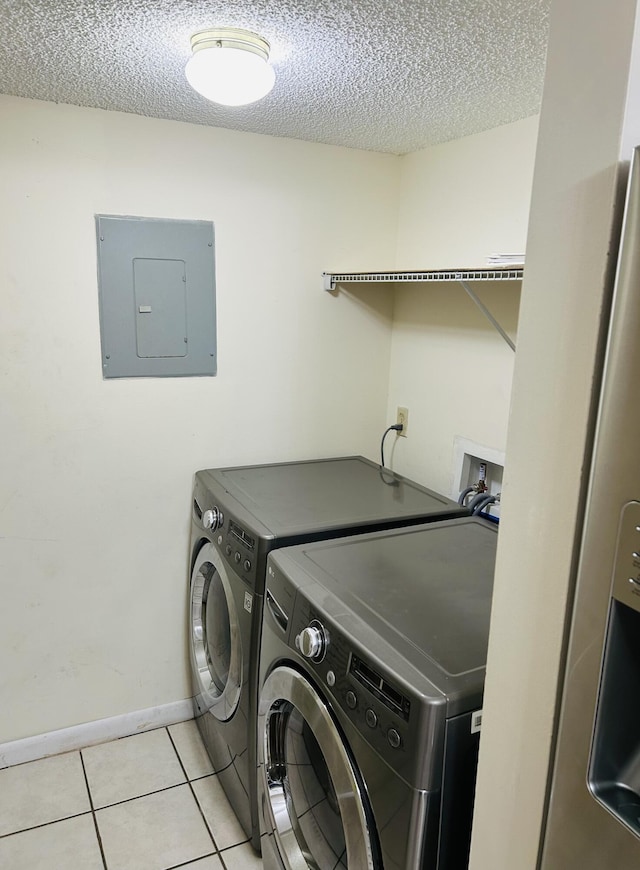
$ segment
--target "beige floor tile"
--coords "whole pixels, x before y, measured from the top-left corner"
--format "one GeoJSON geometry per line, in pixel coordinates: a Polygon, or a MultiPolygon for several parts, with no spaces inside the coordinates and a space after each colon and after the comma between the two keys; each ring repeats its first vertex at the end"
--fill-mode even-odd
{"type": "Polygon", "coordinates": [[[94,807],[99,808],[147,794],[185,782],[185,777],[166,729],[162,728],[83,749],[82,753],[94,807]]]}
{"type": "Polygon", "coordinates": [[[109,870],[158,870],[201,858],[216,851],[188,784],[98,810],[96,814],[106,860],[109,870]]]}
{"type": "Polygon", "coordinates": [[[50,824],[0,839],[0,867],[10,870],[103,870],[103,864],[94,823],[90,813],[50,824]]]}
{"type": "Polygon", "coordinates": [[[213,775],[191,783],[196,797],[214,837],[216,844],[220,850],[246,841],[247,837],[234,812],[229,803],[216,775],[213,775]]]}
{"type": "Polygon", "coordinates": [[[196,723],[194,719],[172,725],[168,728],[189,780],[213,774],[214,770],[199,733],[196,723]]]}
{"type": "Polygon", "coordinates": [[[249,843],[246,843],[227,850],[222,853],[223,860],[228,870],[261,870],[263,863],[261,858],[253,849],[249,843]]]}
{"type": "Polygon", "coordinates": [[[205,870],[224,870],[223,866],[220,860],[217,856],[210,856],[181,866],[180,870],[205,870]]]}
{"type": "Polygon", "coordinates": [[[0,835],[11,833],[89,811],[90,805],[79,752],[70,752],[0,770],[0,835]]]}

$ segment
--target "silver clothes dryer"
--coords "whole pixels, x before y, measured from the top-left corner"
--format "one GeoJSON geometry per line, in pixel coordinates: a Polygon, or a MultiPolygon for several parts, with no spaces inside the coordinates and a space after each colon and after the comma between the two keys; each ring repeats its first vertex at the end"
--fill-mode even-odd
{"type": "Polygon", "coordinates": [[[468,518],[277,550],[269,556],[260,659],[258,725],[258,796],[264,870],[463,870],[467,867],[498,527],[482,519],[468,518]]]}
{"type": "Polygon", "coordinates": [[[258,684],[258,661],[267,555],[273,548],[460,515],[467,512],[456,503],[361,457],[345,457],[337,459],[197,471],[194,482],[191,539],[190,603],[189,639],[194,711],[203,740],[227,796],[254,847],[259,849],[259,826],[256,796],[256,715],[258,684]]]}

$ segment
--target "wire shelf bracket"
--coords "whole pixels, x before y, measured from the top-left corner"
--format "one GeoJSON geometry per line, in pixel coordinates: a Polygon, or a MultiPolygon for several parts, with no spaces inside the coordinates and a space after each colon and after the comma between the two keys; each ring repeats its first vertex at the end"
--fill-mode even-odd
{"type": "Polygon", "coordinates": [[[322,272],[324,290],[332,292],[340,285],[350,283],[414,283],[437,282],[455,282],[460,284],[484,316],[498,332],[514,353],[515,344],[470,286],[469,282],[521,281],[524,273],[523,267],[465,270],[400,271],[338,273],[322,272]]]}

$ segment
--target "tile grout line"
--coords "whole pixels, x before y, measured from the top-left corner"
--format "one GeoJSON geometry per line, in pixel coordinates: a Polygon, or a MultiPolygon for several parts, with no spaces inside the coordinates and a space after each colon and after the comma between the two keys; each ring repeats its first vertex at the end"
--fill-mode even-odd
{"type": "MultiPolygon", "coordinates": [[[[183,765],[177,748],[169,730],[169,728],[174,726],[163,726],[167,731],[173,746],[186,778],[188,782],[201,780],[213,775],[217,775],[226,770],[234,764],[233,758],[223,767],[216,770],[212,769],[211,773],[200,774],[191,778],[188,775],[183,765]]],[[[185,720],[186,721],[191,721],[195,723],[195,719],[185,720]]],[[[173,723],[173,725],[178,725],[184,723],[173,723]]]]}
{"type": "MultiPolygon", "coordinates": [[[[166,730],[186,779],[193,798],[203,821],[213,843],[215,850],[223,865],[224,870],[226,870],[226,866],[220,857],[220,851],[218,847],[214,836],[201,807],[191,781],[185,768],[175,743],[168,727],[167,726],[166,730]]],[[[197,777],[200,779],[204,777],[197,777]]]]}
{"type": "Polygon", "coordinates": [[[189,783],[185,781],[153,790],[153,791],[137,795],[98,807],[95,809],[95,813],[108,809],[145,798],[160,794],[164,792],[183,787],[189,783]]]}
{"type": "Polygon", "coordinates": [[[16,830],[4,834],[0,834],[0,840],[19,834],[25,833],[54,825],[60,822],[66,821],[88,815],[90,811],[84,811],[79,813],[75,813],[45,822],[16,830]]]}
{"type": "MultiPolygon", "coordinates": [[[[241,842],[227,847],[223,850],[218,847],[214,836],[210,826],[204,814],[192,785],[193,782],[201,781],[211,776],[217,776],[219,771],[214,771],[210,774],[205,774],[191,778],[188,775],[183,763],[176,745],[169,730],[169,726],[165,726],[170,740],[172,744],[184,773],[193,796],[199,811],[216,849],[215,855],[217,855],[221,865],[222,870],[227,870],[227,865],[224,859],[223,854],[236,847],[250,842],[248,839],[241,842]]],[[[232,760],[227,767],[233,765],[232,760]]],[[[174,870],[174,868],[169,868],[169,870],[174,870]]],[[[228,769],[226,767],[221,770],[228,769]]]]}
{"type": "MultiPolygon", "coordinates": [[[[144,792],[121,800],[117,800],[95,808],[96,812],[122,805],[122,804],[148,797],[167,791],[185,786],[190,782],[188,776],[167,726],[163,726],[143,733],[151,733],[151,731],[162,730],[167,731],[168,737],[177,756],[180,767],[184,776],[184,781],[178,782],[171,785],[166,785],[148,792],[144,792]]],[[[107,743],[114,743],[137,735],[136,734],[117,738],[113,741],[107,741],[107,743]]],[[[198,781],[212,774],[205,774],[198,777],[194,777],[193,781],[198,781]]],[[[85,748],[92,749],[93,745],[85,748]]],[[[93,806],[93,802],[90,794],[90,799],[93,806]]],[[[83,750],[79,750],[81,754],[83,750]]]]}
{"type": "MultiPolygon", "coordinates": [[[[89,782],[82,749],[77,750],[80,759],[90,810],[74,813],[63,817],[0,835],[0,840],[20,834],[51,826],[59,823],[91,814],[104,870],[109,870],[97,818],[97,812],[126,803],[183,786],[188,785],[201,817],[212,842],[214,851],[182,863],[174,865],[166,870],[178,870],[183,867],[187,867],[195,862],[209,858],[217,857],[219,862],[219,870],[229,870],[222,854],[250,841],[230,845],[223,850],[218,847],[211,827],[206,818],[192,784],[217,775],[217,770],[210,773],[198,775],[190,779],[182,760],[176,744],[169,730],[169,726],[161,726],[158,730],[162,728],[166,731],[186,781],[149,792],[97,808],[96,809],[89,782]]],[[[125,735],[107,743],[114,743],[131,735],[125,735]]],[[[24,762],[18,765],[11,765],[8,767],[18,767],[34,762],[24,762]]],[[[94,745],[89,745],[86,749],[90,749],[94,745]]],[[[56,753],[60,755],[68,753],[56,753]]]]}
{"type": "Polygon", "coordinates": [[[181,868],[187,867],[191,866],[207,858],[212,857],[219,857],[219,853],[215,852],[212,852],[195,859],[190,859],[187,861],[179,864],[173,865],[167,868],[163,868],[163,870],[181,870],[181,868]]]}
{"type": "Polygon", "coordinates": [[[107,863],[97,819],[90,787],[89,784],[82,751],[80,749],[79,753],[84,777],[88,795],[91,811],[92,818],[98,842],[104,869],[104,870],[108,870],[107,863]]]}

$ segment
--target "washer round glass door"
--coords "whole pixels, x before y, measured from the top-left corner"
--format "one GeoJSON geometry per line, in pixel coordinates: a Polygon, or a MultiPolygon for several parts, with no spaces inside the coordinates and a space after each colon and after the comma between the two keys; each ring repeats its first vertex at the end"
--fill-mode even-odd
{"type": "Polygon", "coordinates": [[[366,798],[358,774],[339,730],[322,698],[305,678],[292,668],[282,666],[275,669],[266,680],[260,696],[258,733],[263,755],[262,782],[265,815],[274,835],[280,856],[287,870],[300,870],[308,867],[314,870],[335,870],[348,867],[354,870],[374,870],[378,865],[368,820],[371,816],[366,807],[366,798]]]}
{"type": "Polygon", "coordinates": [[[213,545],[208,543],[199,552],[192,571],[190,601],[191,623],[191,645],[193,664],[199,695],[204,707],[220,720],[225,721],[234,714],[240,700],[242,665],[242,649],[238,618],[231,583],[222,559],[213,545]]]}

